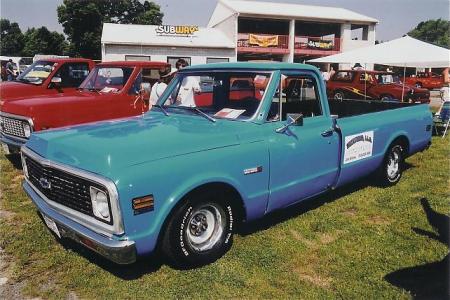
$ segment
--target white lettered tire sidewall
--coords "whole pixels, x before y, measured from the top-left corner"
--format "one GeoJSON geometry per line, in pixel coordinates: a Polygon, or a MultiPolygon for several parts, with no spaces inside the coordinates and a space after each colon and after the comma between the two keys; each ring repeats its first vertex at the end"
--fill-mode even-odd
{"type": "Polygon", "coordinates": [[[212,201],[210,197],[201,197],[205,199],[198,199],[198,201],[187,199],[186,204],[181,206],[173,216],[166,234],[169,242],[164,244],[171,249],[162,249],[168,255],[170,260],[178,266],[185,267],[192,267],[201,266],[213,262],[225,254],[231,247],[233,237],[234,221],[234,214],[233,207],[223,199],[218,199],[218,201],[212,201]],[[193,216],[198,210],[204,207],[210,207],[213,206],[219,211],[223,225],[219,235],[216,236],[215,240],[207,249],[200,251],[194,248],[188,237],[189,226],[193,216]]]}

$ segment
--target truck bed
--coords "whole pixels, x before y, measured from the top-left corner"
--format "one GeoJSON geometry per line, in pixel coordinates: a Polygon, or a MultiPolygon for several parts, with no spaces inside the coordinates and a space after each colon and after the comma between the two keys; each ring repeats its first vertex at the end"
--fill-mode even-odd
{"type": "Polygon", "coordinates": [[[401,108],[417,105],[420,103],[389,102],[382,102],[378,100],[374,101],[360,100],[346,100],[342,101],[330,100],[328,101],[331,115],[336,115],[340,118],[350,117],[353,116],[376,112],[401,108]]]}

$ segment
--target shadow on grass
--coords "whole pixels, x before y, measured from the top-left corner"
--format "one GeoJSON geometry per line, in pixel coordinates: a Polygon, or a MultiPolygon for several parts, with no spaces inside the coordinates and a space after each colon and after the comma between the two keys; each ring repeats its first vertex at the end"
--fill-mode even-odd
{"type": "MultiPolygon", "coordinates": [[[[442,260],[421,265],[398,270],[385,276],[385,280],[393,285],[406,290],[410,292],[415,299],[450,299],[449,278],[449,253],[442,260]]],[[[429,223],[434,228],[435,232],[428,231],[414,227],[412,230],[418,234],[437,241],[449,246],[449,216],[437,212],[432,209],[427,199],[423,198],[421,203],[429,223]]]]}
{"type": "MultiPolygon", "coordinates": [[[[272,212],[260,219],[244,225],[241,227],[238,233],[243,236],[249,235],[259,231],[265,230],[280,223],[282,223],[290,219],[301,215],[307,212],[318,208],[327,203],[333,202],[344,196],[351,194],[369,186],[378,186],[375,175],[371,175],[327,193],[308,199],[302,200],[295,204],[286,208],[272,212]]],[[[404,172],[414,167],[414,166],[406,162],[404,164],[404,172]]]]}
{"type": "Polygon", "coordinates": [[[93,251],[69,239],[63,239],[59,241],[66,250],[72,250],[86,259],[90,262],[100,267],[111,274],[124,280],[132,280],[140,278],[144,275],[158,271],[164,262],[164,258],[157,254],[138,257],[138,259],[135,263],[127,265],[120,265],[110,261],[93,251]]]}
{"type": "Polygon", "coordinates": [[[22,166],[20,154],[14,153],[16,154],[8,154],[4,156],[8,159],[15,169],[20,170],[22,170],[22,166]]]}

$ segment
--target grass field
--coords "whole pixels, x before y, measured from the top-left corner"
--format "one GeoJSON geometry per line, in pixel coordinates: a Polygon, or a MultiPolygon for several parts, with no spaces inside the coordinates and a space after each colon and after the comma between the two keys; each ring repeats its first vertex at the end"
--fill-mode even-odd
{"type": "Polygon", "coordinates": [[[236,235],[232,249],[220,260],[203,268],[191,270],[177,270],[168,266],[157,257],[147,257],[130,266],[117,266],[72,243],[58,243],[38,217],[34,207],[21,189],[22,174],[4,155],[0,155],[1,178],[0,263],[0,298],[40,297],[44,299],[79,298],[115,299],[132,298],[320,298],[410,298],[415,295],[444,297],[448,292],[448,232],[450,152],[449,140],[434,137],[431,149],[407,159],[407,168],[400,183],[390,189],[372,186],[370,178],[270,216],[257,223],[247,225],[236,235]],[[422,203],[432,206],[424,210],[422,203]]]}

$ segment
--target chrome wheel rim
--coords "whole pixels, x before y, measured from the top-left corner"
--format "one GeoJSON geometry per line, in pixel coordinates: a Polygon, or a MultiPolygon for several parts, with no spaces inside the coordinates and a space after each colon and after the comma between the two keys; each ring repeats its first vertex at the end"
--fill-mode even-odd
{"type": "Polygon", "coordinates": [[[399,151],[393,151],[389,156],[388,160],[387,169],[387,175],[389,179],[393,180],[397,177],[399,173],[400,163],[399,164],[400,156],[398,152],[399,151]]]}
{"type": "Polygon", "coordinates": [[[210,250],[219,240],[225,228],[224,212],[214,204],[208,204],[200,207],[193,211],[187,224],[186,233],[187,241],[192,248],[200,252],[210,250]]]}
{"type": "Polygon", "coordinates": [[[344,97],[342,93],[341,92],[337,92],[334,96],[335,101],[336,100],[340,100],[339,101],[343,100],[344,97]]]}

